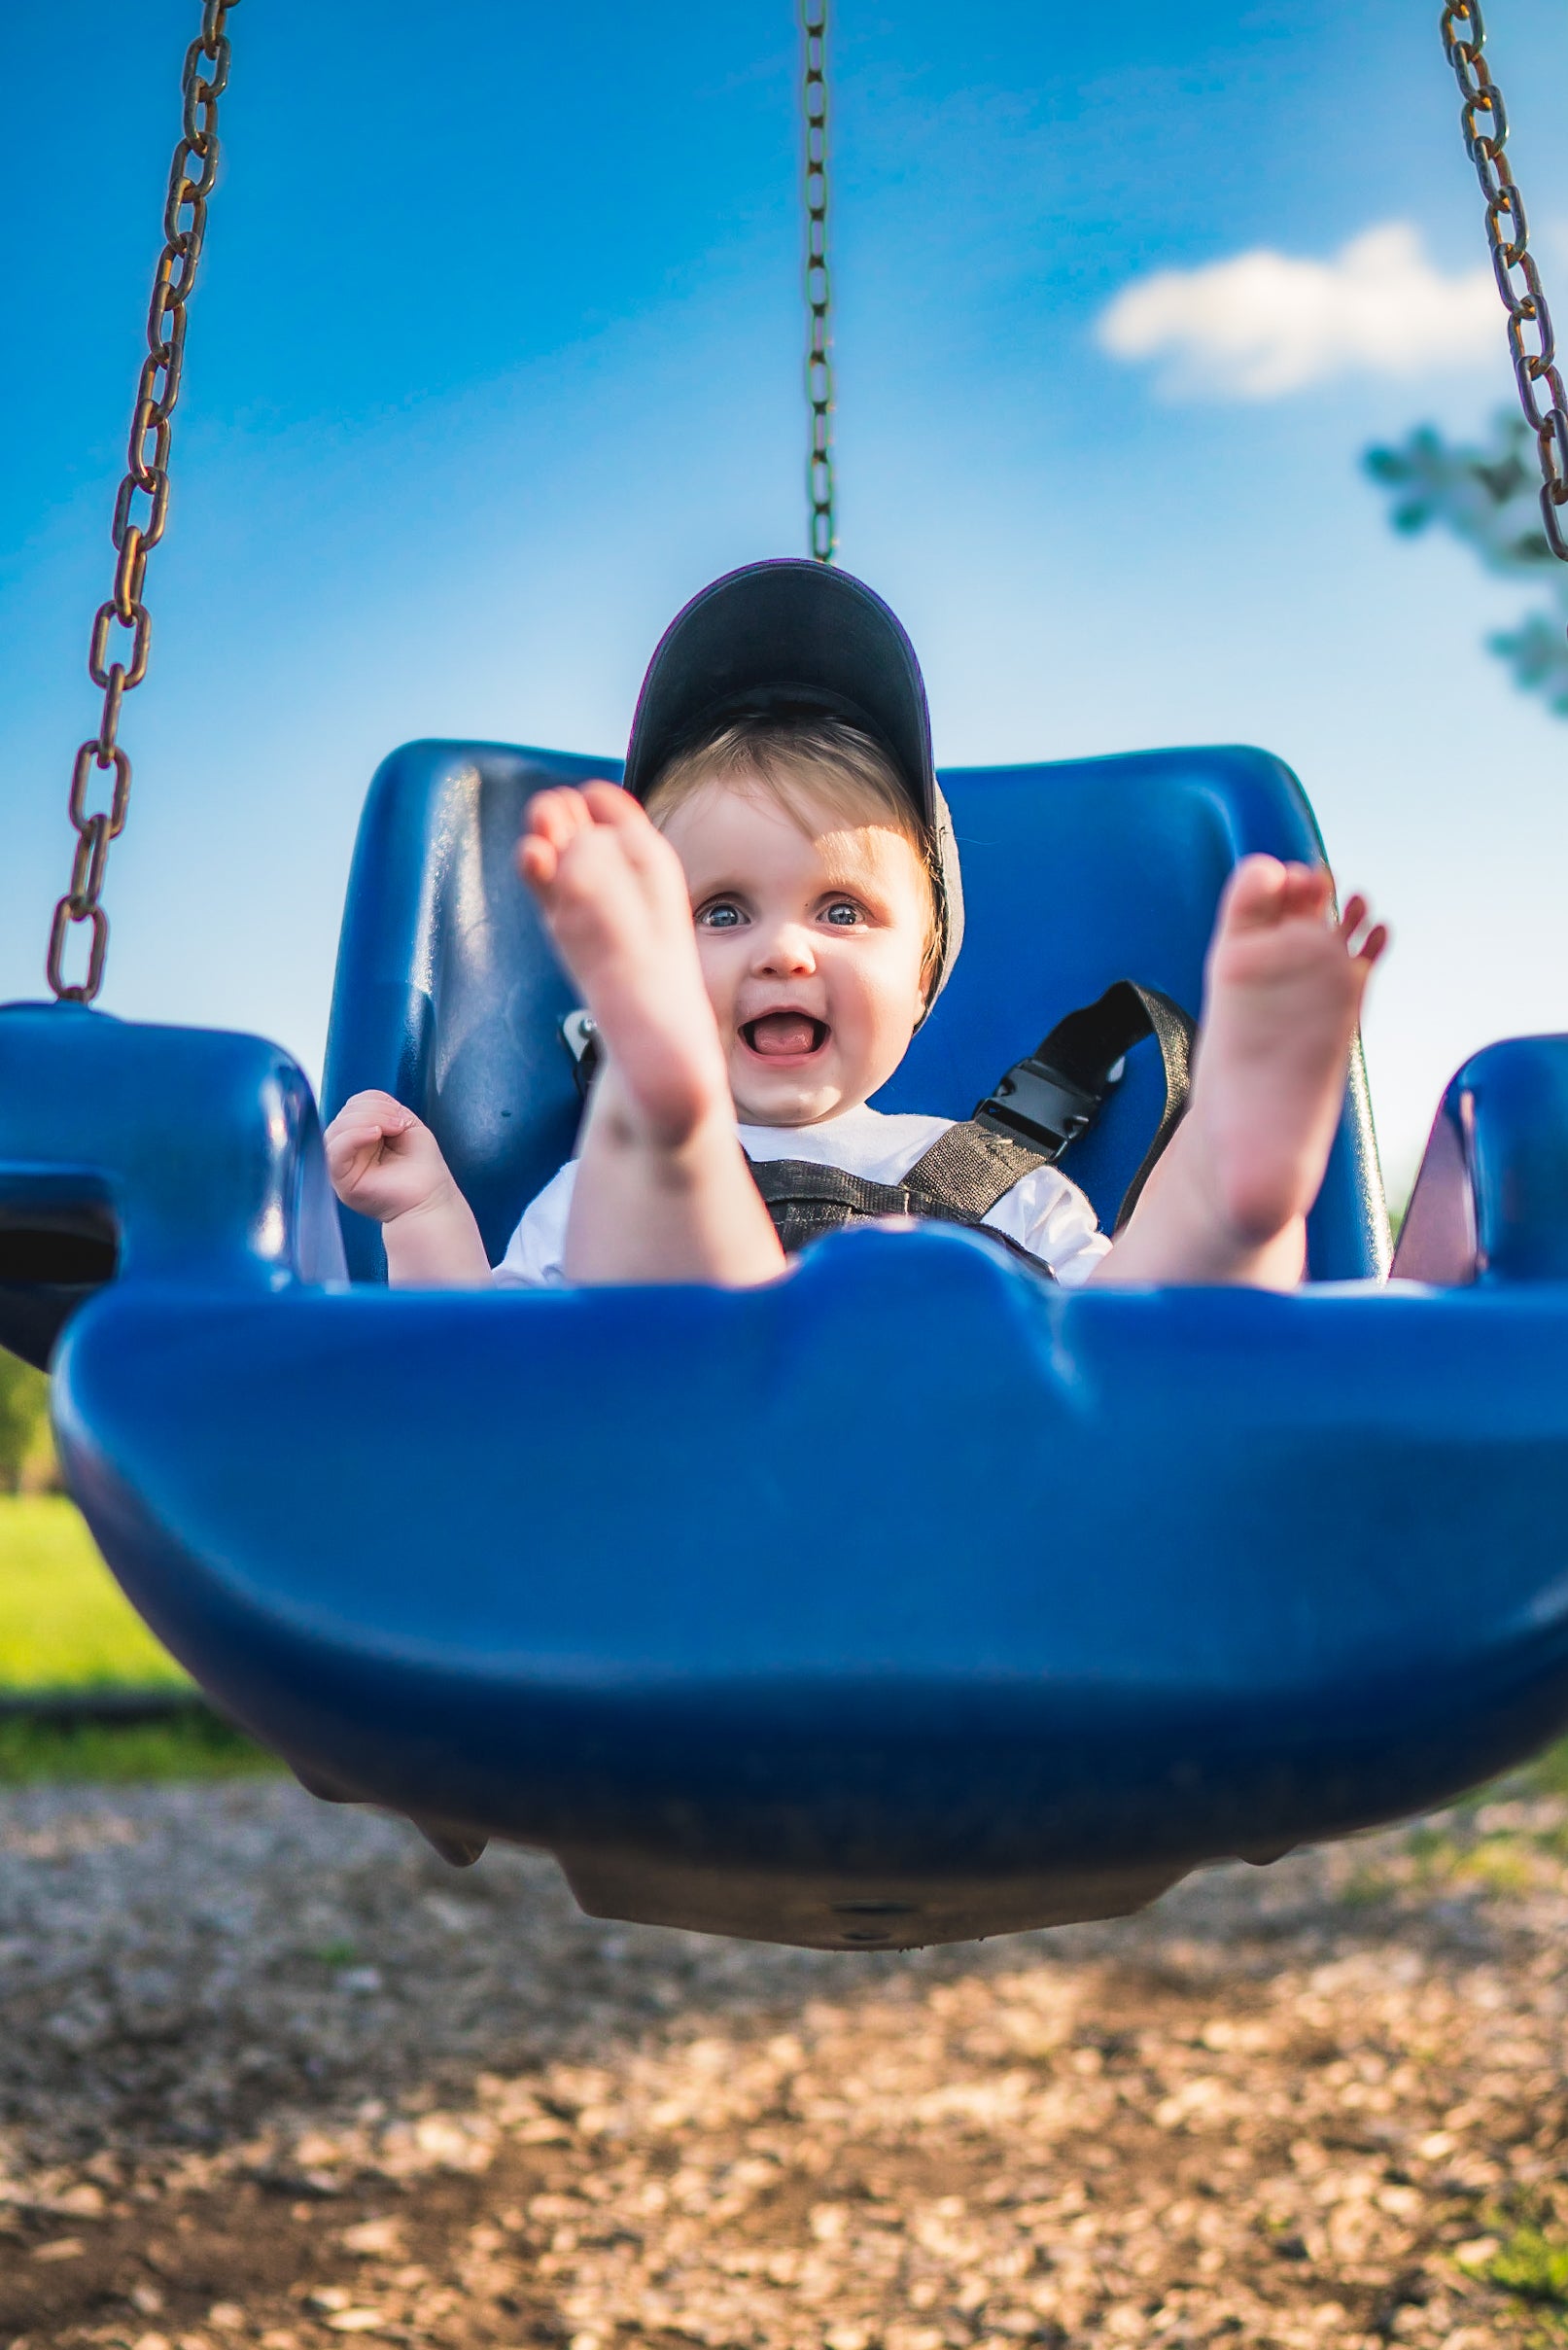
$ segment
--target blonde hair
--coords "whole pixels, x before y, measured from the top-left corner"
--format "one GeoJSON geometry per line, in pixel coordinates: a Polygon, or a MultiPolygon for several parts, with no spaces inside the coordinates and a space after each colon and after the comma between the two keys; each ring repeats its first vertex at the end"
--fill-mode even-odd
{"type": "Polygon", "coordinates": [[[844,719],[825,715],[789,719],[760,714],[739,716],[674,755],[661,771],[645,800],[647,815],[659,828],[703,787],[718,781],[771,801],[810,838],[824,830],[823,818],[848,829],[878,827],[894,831],[914,849],[923,875],[926,904],[926,939],[921,980],[929,989],[941,952],[938,884],[932,865],[933,848],[890,758],[871,737],[844,719]]]}

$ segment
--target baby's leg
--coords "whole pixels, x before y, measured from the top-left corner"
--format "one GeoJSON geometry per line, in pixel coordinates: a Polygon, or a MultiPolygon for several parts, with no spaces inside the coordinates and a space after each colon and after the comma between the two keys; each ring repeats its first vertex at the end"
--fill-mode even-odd
{"type": "Polygon", "coordinates": [[[567,1230],[564,1262],[569,1279],[585,1283],[692,1280],[747,1286],[784,1270],[783,1248],[741,1152],[722,1049],[699,965],[684,876],[676,855],[629,794],[610,784],[590,784],[585,790],[551,789],[531,802],[518,865],[598,1028],[604,1065],[595,1082],[567,1230]]]}
{"type": "Polygon", "coordinates": [[[1189,1110],[1098,1279],[1126,1281],[1242,1282],[1292,1287],[1305,1272],[1305,1216],[1317,1195],[1342,1111],[1348,1061],[1368,976],[1387,941],[1381,926],[1368,929],[1365,901],[1353,897],[1336,923],[1329,875],[1317,869],[1252,856],[1240,864],[1224,896],[1209,954],[1204,1005],[1189,1110]]]}

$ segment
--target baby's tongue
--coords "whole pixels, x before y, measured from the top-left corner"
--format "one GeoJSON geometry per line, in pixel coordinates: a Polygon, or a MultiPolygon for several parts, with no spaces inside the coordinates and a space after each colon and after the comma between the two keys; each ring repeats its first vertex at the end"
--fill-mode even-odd
{"type": "Polygon", "coordinates": [[[816,1031],[814,1022],[806,1016],[793,1012],[780,1012],[763,1016],[749,1025],[748,1035],[754,1051],[761,1055],[787,1056],[808,1053],[813,1049],[816,1031]]]}

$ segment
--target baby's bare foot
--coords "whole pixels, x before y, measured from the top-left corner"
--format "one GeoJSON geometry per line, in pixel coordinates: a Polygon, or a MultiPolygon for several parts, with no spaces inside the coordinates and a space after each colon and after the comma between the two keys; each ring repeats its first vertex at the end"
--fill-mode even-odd
{"type": "Polygon", "coordinates": [[[1383,926],[1369,927],[1366,902],[1353,896],[1336,921],[1330,876],[1320,869],[1254,855],[1241,862],[1225,893],[1208,960],[1204,1016],[1197,1055],[1189,1121],[1221,1223],[1240,1248],[1262,1248],[1306,1214],[1317,1195],[1342,1111],[1348,1062],[1368,977],[1387,942],[1383,926]]]}
{"type": "Polygon", "coordinates": [[[645,1140],[665,1149],[679,1148],[710,1117],[732,1114],[723,1054],[699,965],[684,873],[675,853],[627,791],[608,783],[590,783],[582,791],[563,787],[537,795],[530,804],[518,855],[519,870],[538,900],[552,938],[596,1023],[614,1087],[616,1106],[645,1140]]]}

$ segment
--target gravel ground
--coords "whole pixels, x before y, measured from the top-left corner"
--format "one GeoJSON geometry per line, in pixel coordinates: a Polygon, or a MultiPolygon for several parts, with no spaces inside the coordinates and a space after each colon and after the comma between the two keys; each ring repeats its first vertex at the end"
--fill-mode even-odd
{"type": "Polygon", "coordinates": [[[1137,1919],[910,1956],[821,1956],[584,1920],[549,1864],[504,1851],[456,1876],[396,1822],[317,1806],[285,1782],[123,1792],[26,1791],[0,1797],[0,2344],[125,2344],[129,2350],[328,2350],[334,2339],[613,2350],[696,2343],[723,2350],[946,2350],[946,2345],[1413,2344],[1463,2350],[1568,2341],[1568,2081],[1564,2060],[1568,1806],[1522,1798],[1273,1867],[1210,1872],[1137,1919]]]}

